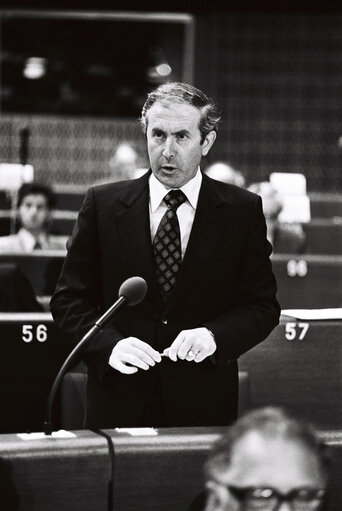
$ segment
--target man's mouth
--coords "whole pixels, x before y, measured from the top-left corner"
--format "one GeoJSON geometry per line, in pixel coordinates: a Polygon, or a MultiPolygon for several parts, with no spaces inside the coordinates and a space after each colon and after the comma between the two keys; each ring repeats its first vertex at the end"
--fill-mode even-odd
{"type": "Polygon", "coordinates": [[[162,170],[169,172],[173,172],[171,171],[175,170],[176,167],[175,167],[171,165],[164,165],[160,168],[162,168],[162,170]]]}

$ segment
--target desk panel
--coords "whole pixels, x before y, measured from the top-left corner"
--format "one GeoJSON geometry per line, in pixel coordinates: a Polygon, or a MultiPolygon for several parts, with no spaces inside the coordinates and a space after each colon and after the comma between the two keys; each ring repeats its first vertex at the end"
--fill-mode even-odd
{"type": "Polygon", "coordinates": [[[342,193],[328,194],[330,193],[309,192],[310,202],[310,207],[312,219],[313,218],[342,217],[342,193]]]}
{"type": "Polygon", "coordinates": [[[337,308],[342,306],[342,256],[328,256],[308,255],[294,256],[290,254],[280,255],[274,254],[272,257],[272,265],[274,273],[276,277],[278,288],[278,299],[282,309],[293,308],[337,308]]]}
{"type": "Polygon", "coordinates": [[[303,228],[306,234],[306,247],[305,252],[309,254],[331,254],[342,255],[342,218],[337,218],[333,220],[329,219],[315,219],[308,223],[303,225],[303,228]]]}
{"type": "Polygon", "coordinates": [[[108,450],[108,444],[105,438],[89,431],[75,431],[72,438],[58,438],[46,437],[39,440],[23,440],[15,435],[0,435],[0,456],[8,461],[11,469],[13,482],[20,500],[19,511],[107,511],[108,484],[111,462],[108,450]]]}
{"type": "MultiPolygon", "coordinates": [[[[116,430],[103,430],[111,439],[114,452],[113,478],[113,495],[112,510],[119,511],[137,510],[142,511],[187,511],[190,504],[204,489],[203,478],[203,465],[213,444],[226,430],[226,428],[160,428],[157,436],[131,436],[127,433],[121,433],[116,430]]],[[[342,449],[342,431],[320,431],[319,436],[328,445],[331,457],[330,500],[327,511],[340,511],[342,504],[342,463],[341,459],[342,449]]]]}
{"type": "Polygon", "coordinates": [[[36,296],[51,296],[54,292],[57,280],[60,274],[65,257],[66,252],[58,250],[52,251],[37,250],[29,254],[25,253],[4,253],[0,254],[0,263],[5,263],[9,262],[17,264],[19,268],[23,271],[30,281],[35,292],[36,296]]]}
{"type": "MultiPolygon", "coordinates": [[[[50,229],[51,234],[59,235],[63,235],[70,236],[77,217],[77,211],[55,211],[51,222],[50,229]]],[[[4,211],[0,210],[0,236],[6,236],[13,233],[15,230],[15,223],[14,218],[11,214],[11,212],[6,210],[4,211]]]]}
{"type": "Polygon", "coordinates": [[[282,320],[267,339],[240,357],[239,364],[239,369],[249,372],[251,391],[251,406],[275,405],[284,406],[310,420],[320,428],[329,429],[337,429],[341,427],[342,421],[342,321],[300,321],[290,318],[282,320]]]}
{"type": "Polygon", "coordinates": [[[143,511],[186,511],[190,504],[203,489],[204,485],[202,471],[203,464],[213,443],[223,432],[226,428],[160,428],[157,436],[131,436],[126,433],[120,433],[116,430],[103,431],[111,437],[114,451],[113,510],[118,511],[138,510],[143,511]]]}
{"type": "MultiPolygon", "coordinates": [[[[72,348],[67,336],[53,323],[50,313],[37,313],[25,314],[17,313],[7,314],[1,313],[0,318],[0,339],[1,346],[0,369],[0,407],[2,411],[0,423],[0,433],[32,431],[41,431],[44,422],[46,405],[50,389],[59,369],[72,348]]],[[[57,405],[54,416],[57,425],[59,420],[59,415],[57,405]]]]}

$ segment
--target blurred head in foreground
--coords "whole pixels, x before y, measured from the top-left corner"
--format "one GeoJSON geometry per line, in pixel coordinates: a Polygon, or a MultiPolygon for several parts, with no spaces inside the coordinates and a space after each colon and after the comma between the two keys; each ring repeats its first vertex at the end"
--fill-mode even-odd
{"type": "Polygon", "coordinates": [[[281,408],[267,407],[250,412],[237,421],[215,445],[205,465],[205,476],[208,495],[205,511],[316,511],[323,508],[327,484],[327,460],[324,447],[317,438],[312,426],[292,417],[281,408]]]}

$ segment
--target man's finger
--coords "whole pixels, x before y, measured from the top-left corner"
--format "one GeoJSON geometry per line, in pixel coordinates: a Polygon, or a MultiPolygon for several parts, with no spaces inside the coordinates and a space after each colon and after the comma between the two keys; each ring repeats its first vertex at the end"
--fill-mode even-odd
{"type": "Polygon", "coordinates": [[[180,346],[178,350],[178,358],[182,359],[182,360],[186,359],[190,352],[190,359],[192,355],[193,358],[194,357],[194,353],[192,350],[192,354],[191,356],[191,351],[193,340],[194,339],[186,338],[185,339],[180,346]]]}
{"type": "Polygon", "coordinates": [[[151,366],[143,360],[138,355],[131,353],[125,353],[122,357],[122,362],[127,364],[127,363],[131,365],[144,370],[148,370],[151,366]]]}
{"type": "Polygon", "coordinates": [[[138,370],[138,368],[132,366],[128,366],[121,362],[117,360],[115,361],[111,361],[111,358],[109,361],[109,365],[120,372],[124,374],[133,374],[137,372],[138,370]]]}
{"type": "Polygon", "coordinates": [[[208,355],[205,350],[204,350],[200,352],[193,358],[194,362],[198,363],[203,361],[208,355]]]}
{"type": "Polygon", "coordinates": [[[155,362],[159,362],[161,361],[161,357],[159,352],[155,350],[147,343],[137,338],[132,338],[132,346],[133,346],[141,350],[152,358],[155,362]]]}
{"type": "Polygon", "coordinates": [[[184,332],[180,332],[176,338],[171,345],[169,349],[169,357],[172,361],[176,362],[177,360],[177,356],[179,348],[183,341],[184,337],[184,332]]]}

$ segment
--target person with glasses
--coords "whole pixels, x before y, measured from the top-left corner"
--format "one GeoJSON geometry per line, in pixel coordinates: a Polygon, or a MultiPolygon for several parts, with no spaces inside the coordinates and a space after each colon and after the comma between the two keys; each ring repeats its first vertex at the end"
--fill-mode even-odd
{"type": "Polygon", "coordinates": [[[285,410],[275,407],[266,407],[249,412],[237,421],[214,446],[204,466],[206,485],[206,498],[199,497],[191,507],[191,511],[202,509],[207,511],[320,511],[326,500],[328,476],[328,460],[324,445],[318,439],[312,426],[291,416],[285,410]]]}

